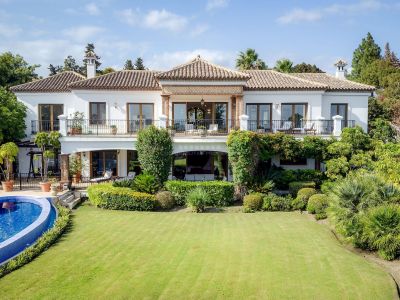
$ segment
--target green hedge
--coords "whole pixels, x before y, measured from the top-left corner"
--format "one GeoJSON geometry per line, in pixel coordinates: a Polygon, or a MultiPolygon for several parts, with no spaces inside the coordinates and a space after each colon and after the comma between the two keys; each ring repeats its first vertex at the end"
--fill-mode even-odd
{"type": "Polygon", "coordinates": [[[289,185],[289,190],[290,194],[294,197],[296,197],[299,190],[303,188],[316,188],[316,186],[315,182],[291,182],[289,185]]]}
{"type": "Polygon", "coordinates": [[[17,256],[0,267],[0,278],[13,271],[19,268],[28,263],[38,256],[44,251],[50,247],[60,236],[66,229],[70,222],[70,210],[64,207],[57,206],[58,216],[52,228],[47,231],[31,246],[27,248],[23,251],[17,256]]]}
{"type": "Polygon", "coordinates": [[[234,187],[233,183],[228,182],[224,181],[206,181],[202,182],[180,181],[167,181],[165,185],[166,189],[171,192],[175,199],[177,205],[186,205],[186,198],[190,191],[194,190],[196,187],[200,187],[204,189],[210,197],[207,204],[209,206],[215,206],[219,207],[223,206],[227,206],[234,202],[234,187]]]}
{"type": "Polygon", "coordinates": [[[156,205],[156,199],[154,195],[138,192],[134,191],[129,188],[118,187],[114,187],[109,183],[105,183],[103,184],[93,185],[88,188],[88,193],[89,201],[95,206],[107,209],[120,210],[150,211],[154,209],[156,205]]]}

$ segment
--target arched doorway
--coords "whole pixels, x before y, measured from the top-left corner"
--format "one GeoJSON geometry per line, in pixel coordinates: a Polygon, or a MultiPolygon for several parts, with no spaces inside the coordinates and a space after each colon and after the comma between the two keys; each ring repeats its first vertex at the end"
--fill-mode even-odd
{"type": "Polygon", "coordinates": [[[228,176],[228,158],[227,153],[210,151],[191,151],[189,152],[182,152],[173,155],[173,162],[172,175],[177,179],[194,181],[215,180],[227,180],[228,176]]]}

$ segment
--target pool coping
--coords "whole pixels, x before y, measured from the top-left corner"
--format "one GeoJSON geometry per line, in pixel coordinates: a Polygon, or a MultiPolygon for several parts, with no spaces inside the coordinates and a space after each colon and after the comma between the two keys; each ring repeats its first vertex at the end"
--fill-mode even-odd
{"type": "Polygon", "coordinates": [[[17,255],[25,249],[35,243],[35,242],[43,233],[45,231],[44,228],[50,216],[51,208],[52,205],[48,199],[43,197],[31,196],[0,196],[0,204],[3,199],[11,198],[15,201],[21,201],[31,203],[38,205],[42,208],[41,212],[38,218],[32,223],[21,231],[14,235],[8,239],[0,243],[0,264],[1,265],[17,255]],[[15,251],[15,249],[22,249],[22,250],[15,251]]]}

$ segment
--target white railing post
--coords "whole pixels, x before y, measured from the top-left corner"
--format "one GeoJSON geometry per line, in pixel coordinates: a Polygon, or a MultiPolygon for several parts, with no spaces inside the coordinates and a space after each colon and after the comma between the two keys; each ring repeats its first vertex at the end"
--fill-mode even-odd
{"type": "Polygon", "coordinates": [[[317,134],[322,134],[325,130],[324,126],[324,122],[325,118],[321,116],[320,116],[316,118],[316,124],[315,124],[316,126],[317,134]]]}
{"type": "Polygon", "coordinates": [[[67,116],[65,115],[60,115],[58,116],[59,122],[59,131],[62,137],[63,136],[67,136],[67,116]]]}
{"type": "Polygon", "coordinates": [[[336,136],[340,136],[342,131],[342,123],[343,117],[339,115],[336,115],[332,117],[333,121],[333,135],[336,136]]]}
{"type": "Polygon", "coordinates": [[[159,121],[159,127],[162,128],[166,129],[167,127],[167,119],[168,119],[166,115],[160,115],[159,119],[160,123],[159,121]]]}
{"type": "Polygon", "coordinates": [[[241,115],[239,116],[240,122],[240,130],[248,130],[248,124],[249,116],[247,115],[241,115]]]}

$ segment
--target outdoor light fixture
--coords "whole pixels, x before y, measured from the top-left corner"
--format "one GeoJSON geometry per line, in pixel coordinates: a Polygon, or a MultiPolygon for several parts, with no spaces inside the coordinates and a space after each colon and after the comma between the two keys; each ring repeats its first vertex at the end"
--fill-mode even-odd
{"type": "Polygon", "coordinates": [[[201,100],[200,103],[201,101],[201,106],[204,106],[205,104],[205,99],[204,101],[203,96],[201,100]]]}
{"type": "Polygon", "coordinates": [[[116,101],[114,104],[114,108],[117,109],[118,107],[118,103],[116,101]]]}
{"type": "Polygon", "coordinates": [[[277,104],[274,104],[274,107],[276,110],[279,109],[280,104],[279,103],[275,103],[277,104]]]}

